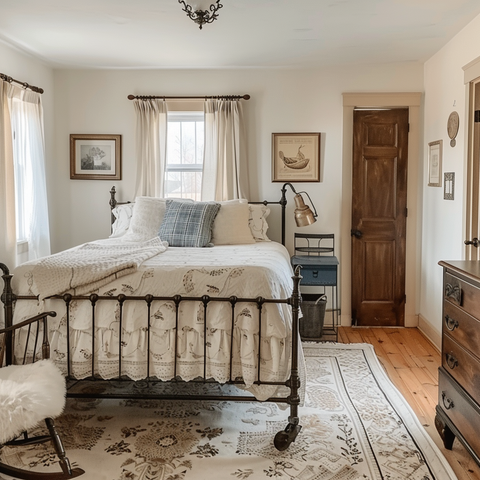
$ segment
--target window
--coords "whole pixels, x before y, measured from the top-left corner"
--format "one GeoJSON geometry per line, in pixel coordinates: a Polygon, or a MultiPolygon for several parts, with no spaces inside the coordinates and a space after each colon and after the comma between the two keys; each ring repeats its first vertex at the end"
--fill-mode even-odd
{"type": "Polygon", "coordinates": [[[195,200],[201,200],[201,193],[204,150],[204,112],[168,112],[167,151],[165,182],[165,198],[189,198],[195,200]]]}
{"type": "Polygon", "coordinates": [[[9,104],[12,131],[14,176],[17,252],[17,264],[50,254],[50,242],[45,172],[45,159],[43,125],[43,111],[39,94],[18,88],[13,90],[9,104]]]}
{"type": "Polygon", "coordinates": [[[15,169],[16,231],[17,243],[21,244],[28,241],[33,218],[33,197],[34,185],[33,172],[31,166],[31,159],[33,154],[29,140],[29,130],[31,128],[30,108],[30,104],[25,104],[17,98],[12,98],[12,121],[14,168],[15,169]]]}

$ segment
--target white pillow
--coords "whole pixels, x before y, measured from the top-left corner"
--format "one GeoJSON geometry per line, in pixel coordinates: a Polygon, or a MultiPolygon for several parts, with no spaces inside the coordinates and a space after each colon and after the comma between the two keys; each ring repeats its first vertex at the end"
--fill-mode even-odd
{"type": "Polygon", "coordinates": [[[256,242],[265,241],[271,241],[267,236],[268,224],[266,220],[270,212],[270,208],[262,204],[248,204],[249,210],[249,226],[252,234],[256,242]]]}
{"type": "Polygon", "coordinates": [[[249,207],[247,203],[243,203],[239,200],[233,200],[231,201],[219,202],[221,206],[213,224],[212,235],[212,244],[217,245],[248,244],[256,243],[249,227],[249,207]]]}
{"type": "Polygon", "coordinates": [[[112,213],[116,219],[112,225],[112,232],[109,238],[116,238],[124,235],[128,230],[132,215],[134,203],[129,203],[125,204],[121,204],[112,209],[112,213]]]}
{"type": "Polygon", "coordinates": [[[158,236],[159,231],[166,209],[166,199],[160,198],[140,196],[136,197],[128,230],[122,238],[122,241],[129,242],[142,242],[158,236]]]}

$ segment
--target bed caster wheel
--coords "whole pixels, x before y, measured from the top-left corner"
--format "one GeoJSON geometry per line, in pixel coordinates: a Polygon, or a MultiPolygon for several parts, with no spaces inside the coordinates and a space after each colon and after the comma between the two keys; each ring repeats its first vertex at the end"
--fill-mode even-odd
{"type": "Polygon", "coordinates": [[[286,450],[290,445],[296,438],[302,427],[297,424],[293,424],[289,423],[284,431],[281,431],[276,434],[274,438],[274,445],[277,450],[282,451],[286,450]]]}

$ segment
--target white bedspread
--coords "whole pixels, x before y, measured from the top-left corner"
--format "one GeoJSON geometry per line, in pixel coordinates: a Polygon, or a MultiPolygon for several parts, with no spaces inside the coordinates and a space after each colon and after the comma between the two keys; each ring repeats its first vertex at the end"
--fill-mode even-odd
{"type": "MultiPolygon", "coordinates": [[[[134,273],[115,280],[107,285],[95,289],[95,293],[115,297],[119,294],[142,296],[148,294],[159,296],[181,295],[195,297],[207,294],[213,297],[286,298],[291,295],[293,274],[287,250],[277,242],[262,242],[251,245],[232,245],[209,248],[169,248],[164,252],[145,261],[134,273]]],[[[273,386],[256,387],[259,323],[259,312],[256,303],[236,304],[233,322],[233,344],[231,348],[232,322],[230,304],[214,302],[208,306],[206,336],[207,376],[221,382],[229,380],[229,354],[233,351],[233,378],[242,377],[249,389],[258,399],[265,399],[276,393],[277,388],[273,386]]],[[[291,307],[285,304],[265,304],[262,310],[261,332],[262,336],[260,369],[262,381],[285,381],[290,375],[291,345],[291,307]]],[[[176,374],[186,381],[203,375],[204,341],[203,304],[198,302],[180,302],[176,374]]],[[[175,309],[172,301],[153,301],[151,307],[150,374],[164,380],[169,380],[174,376],[175,340],[175,309]]],[[[148,316],[145,302],[126,302],[123,307],[122,373],[135,380],[146,378],[147,335],[148,316]]],[[[119,305],[112,301],[98,301],[96,308],[96,333],[95,364],[96,373],[104,378],[112,378],[118,375],[118,361],[119,305]]],[[[79,379],[89,375],[92,354],[91,339],[92,331],[90,302],[73,301],[70,312],[72,363],[73,374],[79,379]]],[[[48,299],[43,302],[19,302],[15,312],[16,322],[40,310],[55,310],[60,314],[49,322],[52,333],[52,357],[61,360],[65,358],[66,346],[65,318],[63,301],[48,299]]],[[[15,269],[12,285],[17,294],[38,294],[39,289],[34,273],[35,263],[30,262],[15,269]]],[[[115,244],[114,239],[96,242],[100,245],[115,244]]],[[[304,372],[302,354],[299,371],[304,372]]]]}
{"type": "Polygon", "coordinates": [[[165,251],[168,245],[156,237],[148,241],[137,244],[119,243],[114,245],[110,244],[87,243],[77,248],[59,253],[44,258],[36,262],[32,271],[36,288],[40,299],[70,291],[76,295],[82,295],[96,290],[120,277],[136,272],[138,268],[145,260],[165,251]]]}

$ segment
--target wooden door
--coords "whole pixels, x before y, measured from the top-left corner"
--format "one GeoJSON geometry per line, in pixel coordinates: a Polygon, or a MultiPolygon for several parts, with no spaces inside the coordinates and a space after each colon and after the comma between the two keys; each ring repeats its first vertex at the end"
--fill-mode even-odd
{"type": "Polygon", "coordinates": [[[405,311],[405,274],[406,216],[408,141],[408,109],[393,109],[389,110],[354,110],[353,178],[352,187],[352,319],[355,326],[403,326],[405,311]]]}

